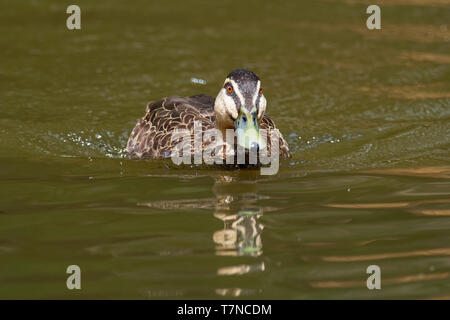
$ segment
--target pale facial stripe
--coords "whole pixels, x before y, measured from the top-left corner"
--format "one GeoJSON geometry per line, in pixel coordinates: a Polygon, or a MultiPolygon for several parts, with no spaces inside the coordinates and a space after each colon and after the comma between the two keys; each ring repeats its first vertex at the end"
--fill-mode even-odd
{"type": "Polygon", "coordinates": [[[244,107],[245,105],[245,100],[240,90],[238,85],[234,80],[227,78],[226,81],[228,81],[232,84],[234,91],[238,97],[241,103],[241,106],[244,107]]]}

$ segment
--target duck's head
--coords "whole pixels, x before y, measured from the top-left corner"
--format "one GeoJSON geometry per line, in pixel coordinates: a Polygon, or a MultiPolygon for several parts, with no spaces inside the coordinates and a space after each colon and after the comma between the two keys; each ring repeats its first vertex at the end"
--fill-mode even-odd
{"type": "Polygon", "coordinates": [[[216,123],[218,128],[224,133],[226,129],[236,129],[237,143],[248,150],[261,148],[265,148],[265,141],[260,134],[259,130],[259,126],[266,109],[266,100],[263,94],[263,90],[261,86],[261,82],[257,75],[251,71],[244,69],[238,69],[231,72],[225,80],[224,84],[216,98],[214,107],[216,116],[216,123]]]}

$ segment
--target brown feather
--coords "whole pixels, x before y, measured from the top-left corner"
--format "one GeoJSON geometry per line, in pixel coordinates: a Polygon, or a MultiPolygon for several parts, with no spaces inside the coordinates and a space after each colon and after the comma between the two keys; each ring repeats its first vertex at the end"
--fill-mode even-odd
{"type": "MultiPolygon", "coordinates": [[[[127,144],[127,156],[130,158],[164,158],[169,156],[171,151],[180,142],[171,140],[172,133],[177,129],[188,129],[191,133],[191,138],[193,138],[193,129],[195,120],[202,121],[202,131],[216,128],[214,109],[214,98],[206,95],[197,95],[189,97],[179,97],[175,96],[148,103],[144,117],[140,120],[132,131],[127,144]]],[[[285,158],[291,157],[287,142],[279,132],[279,143],[280,155],[285,158]]],[[[260,128],[268,130],[269,133],[276,128],[274,122],[264,114],[260,124],[260,128]]],[[[204,141],[202,148],[213,142],[211,141],[204,141]]],[[[191,147],[193,153],[198,152],[203,150],[194,150],[193,144],[191,147]]],[[[270,139],[268,139],[268,151],[270,154],[270,139]]]]}

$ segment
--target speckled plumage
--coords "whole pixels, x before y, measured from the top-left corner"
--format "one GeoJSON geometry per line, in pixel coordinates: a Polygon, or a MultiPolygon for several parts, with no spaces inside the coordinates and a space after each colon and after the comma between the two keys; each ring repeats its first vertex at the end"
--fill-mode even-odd
{"type": "MultiPolygon", "coordinates": [[[[131,133],[127,145],[127,153],[129,158],[165,158],[170,156],[170,152],[178,142],[176,141],[171,142],[171,135],[175,129],[186,129],[190,131],[192,142],[194,134],[193,130],[194,126],[194,120],[201,121],[203,132],[209,129],[216,128],[214,105],[215,98],[205,95],[196,95],[189,97],[180,97],[174,96],[151,102],[147,106],[145,116],[139,121],[131,133]]],[[[286,158],[290,157],[289,147],[280,132],[279,139],[280,156],[286,158]]],[[[264,115],[260,124],[261,129],[271,130],[276,128],[274,123],[268,116],[264,115]]],[[[203,141],[202,149],[211,143],[211,141],[203,141]]],[[[200,152],[203,150],[195,150],[192,144],[192,153],[200,152]]],[[[270,141],[268,141],[268,152],[270,152],[270,141]]]]}

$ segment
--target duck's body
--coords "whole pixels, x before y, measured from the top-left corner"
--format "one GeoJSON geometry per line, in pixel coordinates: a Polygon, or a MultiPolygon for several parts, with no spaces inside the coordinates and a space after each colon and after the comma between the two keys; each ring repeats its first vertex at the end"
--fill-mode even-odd
{"type": "MultiPolygon", "coordinates": [[[[210,129],[218,129],[225,134],[225,129],[234,129],[238,116],[238,110],[233,110],[222,101],[228,99],[220,95],[224,92],[223,88],[216,99],[207,95],[197,95],[189,97],[182,97],[174,96],[151,102],[147,106],[145,116],[137,123],[130,136],[127,145],[127,153],[129,158],[163,158],[170,157],[172,152],[179,141],[171,136],[177,130],[188,130],[191,135],[191,150],[192,154],[202,151],[213,143],[218,142],[214,139],[203,139],[201,144],[194,144],[194,122],[201,123],[201,129],[203,133],[210,129]],[[228,117],[235,121],[230,122],[228,117]]],[[[272,131],[279,140],[279,155],[286,158],[291,156],[286,142],[275,126],[274,122],[262,112],[259,119],[254,118],[256,128],[268,130],[269,135],[272,131]]],[[[238,100],[235,96],[234,100],[238,105],[237,109],[243,109],[244,106],[239,104],[244,99],[242,93],[238,100]]],[[[267,141],[267,151],[271,152],[270,137],[267,141]]],[[[227,79],[233,79],[232,72],[227,79]]],[[[265,108],[265,97],[264,99],[264,110],[265,108]]],[[[251,116],[247,111],[246,115],[251,116]]],[[[232,83],[237,86],[236,82],[232,83]]]]}

